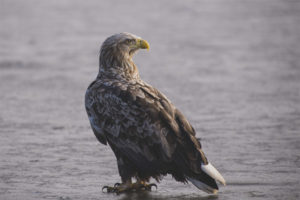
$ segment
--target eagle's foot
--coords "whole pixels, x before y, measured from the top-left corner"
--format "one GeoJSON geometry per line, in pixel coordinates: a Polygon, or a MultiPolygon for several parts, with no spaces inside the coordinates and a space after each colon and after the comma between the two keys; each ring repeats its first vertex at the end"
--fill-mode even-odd
{"type": "Polygon", "coordinates": [[[102,188],[102,192],[106,192],[105,191],[108,193],[118,193],[116,194],[123,192],[125,192],[127,190],[127,186],[126,188],[125,184],[117,183],[115,183],[113,187],[109,186],[103,186],[102,188]]]}
{"type": "Polygon", "coordinates": [[[157,191],[157,185],[153,183],[148,184],[145,182],[142,181],[135,183],[139,185],[139,189],[142,190],[151,191],[153,186],[154,187],[155,187],[157,191]]]}
{"type": "Polygon", "coordinates": [[[105,192],[105,189],[107,193],[111,193],[115,192],[116,188],[116,187],[107,186],[103,186],[102,188],[102,192],[105,192]]]}
{"type": "Polygon", "coordinates": [[[113,187],[109,186],[103,186],[102,189],[103,192],[112,193],[121,194],[119,193],[128,192],[145,191],[151,191],[153,186],[154,187],[157,189],[157,185],[152,183],[153,184],[146,184],[145,182],[141,181],[134,183],[127,184],[129,183],[116,183],[113,187]]]}

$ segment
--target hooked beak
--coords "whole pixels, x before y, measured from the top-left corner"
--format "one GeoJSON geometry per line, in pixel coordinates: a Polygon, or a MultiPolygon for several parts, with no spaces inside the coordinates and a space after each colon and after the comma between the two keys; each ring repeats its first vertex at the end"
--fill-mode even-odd
{"type": "Polygon", "coordinates": [[[149,50],[150,46],[148,42],[145,40],[141,39],[137,39],[137,46],[142,49],[145,49],[149,50]]]}

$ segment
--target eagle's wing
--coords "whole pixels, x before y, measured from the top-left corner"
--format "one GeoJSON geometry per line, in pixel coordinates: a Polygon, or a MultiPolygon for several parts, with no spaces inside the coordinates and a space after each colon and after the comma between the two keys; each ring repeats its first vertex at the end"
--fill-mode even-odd
{"type": "Polygon", "coordinates": [[[86,97],[86,106],[90,121],[95,134],[101,143],[108,141],[114,151],[118,151],[132,162],[140,169],[162,169],[161,173],[166,173],[163,168],[170,164],[175,164],[182,169],[184,174],[192,173],[200,173],[201,163],[208,163],[201,149],[201,145],[195,136],[195,132],[193,128],[187,120],[164,95],[154,88],[144,83],[129,85],[127,83],[111,82],[106,81],[105,84],[94,84],[89,87],[86,97]]]}
{"type": "Polygon", "coordinates": [[[94,133],[97,138],[101,143],[106,145],[107,144],[107,140],[104,131],[103,127],[102,129],[103,124],[100,124],[104,121],[101,118],[102,114],[98,112],[102,105],[101,106],[98,102],[97,96],[99,91],[98,90],[99,85],[98,85],[96,80],[92,82],[87,89],[85,96],[85,106],[92,129],[94,133]]]}

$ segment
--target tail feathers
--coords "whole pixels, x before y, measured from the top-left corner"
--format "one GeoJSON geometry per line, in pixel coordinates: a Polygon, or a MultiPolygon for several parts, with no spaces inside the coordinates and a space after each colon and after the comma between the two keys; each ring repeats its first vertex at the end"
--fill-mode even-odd
{"type": "Polygon", "coordinates": [[[222,176],[217,170],[214,166],[209,163],[206,165],[202,164],[201,167],[202,171],[205,172],[196,176],[190,177],[186,177],[187,179],[188,180],[199,189],[209,193],[217,194],[218,190],[218,185],[217,187],[216,180],[224,185],[226,185],[225,179],[222,176]]]}
{"type": "Polygon", "coordinates": [[[208,193],[216,194],[218,193],[218,189],[216,189],[212,187],[211,187],[204,183],[200,181],[190,177],[186,177],[189,181],[199,189],[204,191],[208,193]]]}
{"type": "Polygon", "coordinates": [[[208,163],[207,165],[202,164],[201,167],[202,171],[203,171],[208,175],[217,181],[223,184],[224,185],[226,185],[226,182],[222,175],[218,172],[218,171],[212,164],[208,163]]]}

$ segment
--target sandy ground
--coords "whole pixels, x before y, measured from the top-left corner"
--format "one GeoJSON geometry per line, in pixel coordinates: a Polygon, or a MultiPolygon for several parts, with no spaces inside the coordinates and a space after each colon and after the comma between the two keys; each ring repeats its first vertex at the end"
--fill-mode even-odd
{"type": "Polygon", "coordinates": [[[145,199],[300,199],[300,62],[300,1],[292,0],[225,0],[187,0],[133,1],[99,0],[76,1],[66,0],[45,1],[35,0],[0,0],[0,167],[0,200],[55,199],[61,200],[82,199],[110,199],[114,200],[145,199]],[[100,145],[90,129],[83,102],[85,90],[97,73],[99,47],[103,40],[112,34],[124,31],[134,33],[149,41],[151,48],[150,52],[142,51],[134,58],[139,67],[142,78],[166,94],[191,122],[202,139],[203,148],[210,160],[224,176],[228,183],[227,187],[221,187],[219,196],[209,196],[189,184],[176,183],[171,177],[166,177],[159,185],[158,190],[150,193],[115,195],[102,193],[100,189],[104,184],[112,184],[119,181],[115,158],[109,147],[100,145]]]}

